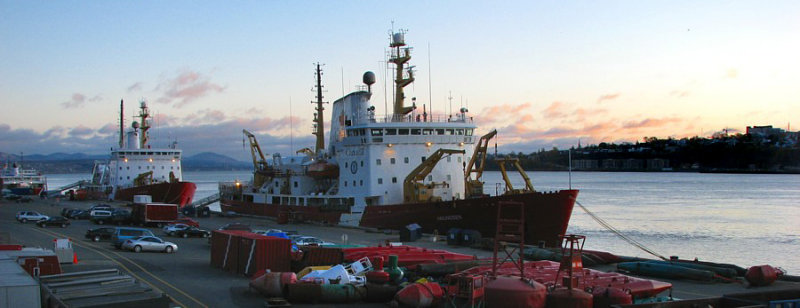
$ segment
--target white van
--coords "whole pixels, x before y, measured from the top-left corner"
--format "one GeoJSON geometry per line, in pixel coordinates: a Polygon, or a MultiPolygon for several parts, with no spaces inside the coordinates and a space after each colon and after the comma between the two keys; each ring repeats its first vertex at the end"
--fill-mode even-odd
{"type": "Polygon", "coordinates": [[[95,223],[101,225],[111,221],[112,212],[107,210],[92,210],[90,213],[90,220],[95,223]]]}

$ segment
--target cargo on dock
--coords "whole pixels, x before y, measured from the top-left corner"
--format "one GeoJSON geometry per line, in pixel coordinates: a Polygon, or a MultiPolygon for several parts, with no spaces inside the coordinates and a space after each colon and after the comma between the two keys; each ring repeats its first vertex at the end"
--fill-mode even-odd
{"type": "Polygon", "coordinates": [[[45,276],[39,277],[44,301],[42,306],[59,308],[74,307],[135,307],[166,308],[170,307],[171,301],[170,297],[162,292],[154,290],[151,286],[138,281],[131,276],[123,273],[116,269],[87,271],[45,276]]]}

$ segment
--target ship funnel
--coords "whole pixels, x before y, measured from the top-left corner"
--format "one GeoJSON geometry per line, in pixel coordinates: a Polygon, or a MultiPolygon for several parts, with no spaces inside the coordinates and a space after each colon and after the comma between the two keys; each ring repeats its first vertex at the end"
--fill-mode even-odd
{"type": "Polygon", "coordinates": [[[372,71],[368,71],[363,74],[363,78],[362,79],[364,84],[366,84],[368,88],[368,92],[371,92],[371,85],[375,83],[376,82],[376,78],[374,73],[372,71]]]}

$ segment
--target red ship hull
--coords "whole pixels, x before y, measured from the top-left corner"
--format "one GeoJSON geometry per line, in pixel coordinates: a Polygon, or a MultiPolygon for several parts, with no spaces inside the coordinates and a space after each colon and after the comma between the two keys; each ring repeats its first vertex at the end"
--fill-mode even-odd
{"type": "MultiPolygon", "coordinates": [[[[560,243],[559,235],[565,234],[579,190],[562,190],[554,192],[539,192],[426,203],[367,206],[358,225],[364,227],[399,230],[412,223],[420,224],[424,232],[431,233],[436,230],[442,235],[451,228],[471,229],[479,231],[484,237],[494,237],[497,223],[497,203],[501,201],[522,202],[525,207],[525,238],[527,244],[538,244],[542,242],[551,247],[558,247],[560,243]]],[[[222,199],[220,203],[222,211],[231,211],[243,214],[277,217],[281,212],[288,213],[296,220],[338,223],[342,213],[326,211],[318,207],[277,205],[246,202],[222,199]]]]}
{"type": "Polygon", "coordinates": [[[191,182],[184,182],[180,181],[175,183],[167,182],[128,188],[118,190],[115,195],[115,200],[133,202],[133,195],[148,195],[152,196],[152,202],[177,204],[181,207],[191,204],[196,190],[196,184],[191,182]]]}

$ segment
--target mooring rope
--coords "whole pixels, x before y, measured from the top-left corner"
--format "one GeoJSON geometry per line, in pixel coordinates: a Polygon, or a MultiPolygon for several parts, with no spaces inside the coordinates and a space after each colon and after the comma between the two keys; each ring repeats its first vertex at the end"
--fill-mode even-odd
{"type": "Polygon", "coordinates": [[[589,210],[579,202],[576,199],[576,204],[578,204],[580,208],[601,225],[625,241],[638,248],[648,253],[665,261],[668,261],[669,259],[659,254],[633,239],[628,237],[605,221],[601,218],[589,210]]]}

